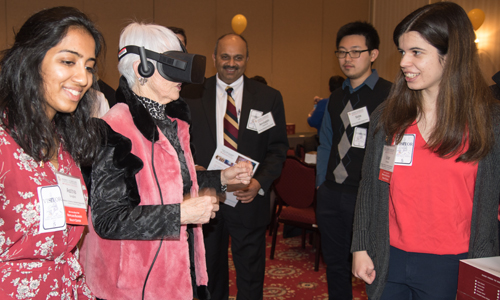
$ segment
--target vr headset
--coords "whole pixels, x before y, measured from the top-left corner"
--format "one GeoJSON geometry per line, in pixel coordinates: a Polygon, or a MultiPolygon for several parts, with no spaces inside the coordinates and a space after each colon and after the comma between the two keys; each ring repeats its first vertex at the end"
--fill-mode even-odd
{"type": "Polygon", "coordinates": [[[192,54],[188,54],[184,47],[181,46],[184,51],[168,51],[162,54],[148,50],[143,47],[129,45],[124,47],[119,51],[118,56],[119,60],[129,53],[139,54],[141,62],[138,68],[138,71],[141,76],[145,78],[151,77],[154,73],[155,69],[154,65],[146,59],[148,58],[156,61],[156,67],[160,75],[167,80],[176,82],[193,83],[199,84],[203,83],[204,79],[206,64],[206,57],[202,55],[192,54]]]}

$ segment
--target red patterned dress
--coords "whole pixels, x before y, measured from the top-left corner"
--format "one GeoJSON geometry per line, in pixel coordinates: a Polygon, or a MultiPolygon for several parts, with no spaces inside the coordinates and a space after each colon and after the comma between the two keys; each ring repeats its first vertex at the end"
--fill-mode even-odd
{"type": "MultiPolygon", "coordinates": [[[[82,269],[78,261],[78,251],[76,246],[80,239],[84,230],[84,226],[75,226],[67,225],[65,230],[38,234],[39,228],[40,215],[37,188],[43,186],[56,185],[55,168],[50,162],[44,164],[38,163],[19,146],[6,131],[4,127],[0,125],[0,299],[95,299],[85,282],[82,269]]],[[[85,199],[87,195],[80,170],[68,152],[61,147],[58,153],[59,172],[65,174],[81,178],[85,199]]]]}

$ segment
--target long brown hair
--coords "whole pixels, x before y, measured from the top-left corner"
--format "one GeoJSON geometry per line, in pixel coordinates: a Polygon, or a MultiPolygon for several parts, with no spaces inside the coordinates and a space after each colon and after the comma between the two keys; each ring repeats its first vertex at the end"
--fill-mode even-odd
{"type": "MultiPolygon", "coordinates": [[[[411,31],[417,32],[428,42],[437,49],[440,56],[446,55],[446,59],[443,63],[443,75],[439,85],[439,92],[437,102],[436,124],[427,143],[429,148],[440,157],[447,158],[460,154],[457,160],[466,162],[479,161],[487,155],[494,143],[490,110],[494,100],[480,69],[474,31],[465,11],[457,4],[449,2],[440,2],[422,7],[413,12],[400,22],[394,31],[393,38],[395,44],[399,47],[399,38],[405,33],[411,31]]],[[[405,81],[403,73],[399,72],[389,95],[378,128],[383,128],[388,137],[395,137],[396,144],[400,142],[406,129],[416,120],[422,117],[423,108],[421,91],[409,89],[405,81]]]]}

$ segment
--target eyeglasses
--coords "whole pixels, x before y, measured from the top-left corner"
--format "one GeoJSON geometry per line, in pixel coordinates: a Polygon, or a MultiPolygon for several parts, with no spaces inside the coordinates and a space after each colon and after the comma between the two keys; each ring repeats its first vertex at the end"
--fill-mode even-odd
{"type": "Polygon", "coordinates": [[[359,58],[361,54],[361,53],[366,52],[371,50],[367,49],[365,50],[360,50],[342,51],[335,51],[336,56],[339,58],[345,58],[348,53],[350,57],[353,58],[359,58]]]}

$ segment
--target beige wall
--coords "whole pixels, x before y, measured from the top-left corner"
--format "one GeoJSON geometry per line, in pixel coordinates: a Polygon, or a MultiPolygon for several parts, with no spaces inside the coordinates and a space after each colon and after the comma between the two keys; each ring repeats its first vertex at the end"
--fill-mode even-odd
{"type": "MultiPolygon", "coordinates": [[[[43,8],[58,5],[76,6],[89,15],[96,23],[103,33],[107,43],[105,66],[99,76],[116,89],[118,82],[117,60],[116,56],[120,31],[131,20],[155,22],[161,25],[183,27],[188,34],[188,51],[207,56],[206,76],[212,76],[216,72],[211,58],[215,41],[222,34],[231,32],[231,18],[238,13],[246,16],[248,24],[243,34],[249,42],[250,58],[246,76],[260,75],[266,78],[270,85],[282,92],[285,103],[287,122],[295,123],[297,132],[316,131],[307,125],[306,116],[312,107],[313,96],[328,97],[328,78],[333,75],[342,75],[334,55],[336,31],[344,24],[356,20],[372,21],[379,31],[381,38],[380,55],[374,66],[385,79],[392,80],[398,70],[399,56],[392,42],[392,32],[396,24],[410,12],[420,6],[427,4],[430,0],[311,0],[307,1],[297,0],[139,0],[0,0],[0,49],[5,49],[13,42],[14,33],[31,14],[43,8]]],[[[496,70],[500,70],[500,37],[497,38],[500,24],[500,0],[455,0],[467,11],[473,8],[482,8],[486,13],[486,21],[478,31],[481,41],[479,45],[482,62],[486,76],[490,77],[496,70]]]]}
{"type": "Polygon", "coordinates": [[[478,46],[481,68],[488,83],[493,84],[494,83],[491,78],[496,72],[500,71],[500,1],[496,0],[451,0],[454,2],[462,6],[467,13],[474,8],[481,8],[485,13],[485,20],[483,24],[476,32],[476,36],[479,40],[478,46]]]}
{"type": "MultiPolygon", "coordinates": [[[[379,74],[392,82],[399,70],[399,64],[400,56],[392,40],[392,36],[394,28],[404,17],[417,8],[430,3],[439,2],[435,0],[416,0],[412,1],[390,0],[373,0],[372,22],[378,30],[381,38],[380,55],[375,66],[378,70],[379,74]]],[[[485,20],[483,24],[475,33],[480,40],[478,44],[481,68],[488,84],[494,84],[490,77],[500,70],[500,1],[496,0],[450,0],[463,7],[466,13],[475,8],[481,8],[485,13],[485,20]]]]}
{"type": "Polygon", "coordinates": [[[397,24],[407,15],[416,9],[429,3],[429,0],[402,1],[396,0],[373,0],[372,18],[371,21],[379,33],[380,39],[380,53],[378,58],[374,65],[380,76],[392,82],[399,70],[400,55],[396,48],[392,39],[394,30],[397,24]]]}

